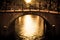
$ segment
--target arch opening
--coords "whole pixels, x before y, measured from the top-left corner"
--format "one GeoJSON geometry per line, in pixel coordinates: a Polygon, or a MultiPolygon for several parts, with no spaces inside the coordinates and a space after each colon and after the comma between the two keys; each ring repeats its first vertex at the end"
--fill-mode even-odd
{"type": "Polygon", "coordinates": [[[29,14],[28,15],[24,15],[20,17],[18,17],[15,21],[15,30],[17,34],[20,38],[23,38],[20,40],[41,40],[43,37],[45,29],[44,20],[43,18],[37,15],[33,15],[29,14]]]}

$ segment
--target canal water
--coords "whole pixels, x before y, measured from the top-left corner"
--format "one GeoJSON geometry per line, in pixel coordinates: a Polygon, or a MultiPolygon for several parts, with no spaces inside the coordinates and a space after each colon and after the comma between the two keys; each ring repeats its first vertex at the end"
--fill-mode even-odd
{"type": "Polygon", "coordinates": [[[44,31],[44,19],[37,15],[26,15],[22,16],[17,19],[16,18],[15,25],[15,30],[19,37],[24,38],[21,40],[40,40],[42,38],[44,31]]]}

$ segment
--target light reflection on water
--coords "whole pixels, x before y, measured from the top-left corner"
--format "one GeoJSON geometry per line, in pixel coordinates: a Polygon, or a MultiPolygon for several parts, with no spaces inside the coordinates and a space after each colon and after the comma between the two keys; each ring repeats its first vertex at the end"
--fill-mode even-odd
{"type": "MultiPolygon", "coordinates": [[[[20,17],[16,20],[15,24],[15,28],[17,33],[20,37],[24,38],[23,40],[34,40],[35,38],[43,35],[43,31],[44,27],[43,29],[44,25],[44,21],[40,16],[34,15],[26,15],[21,17],[20,17]],[[22,36],[20,36],[20,35],[21,35],[22,36]]],[[[39,39],[40,38],[36,39],[39,40],[39,39]]]]}

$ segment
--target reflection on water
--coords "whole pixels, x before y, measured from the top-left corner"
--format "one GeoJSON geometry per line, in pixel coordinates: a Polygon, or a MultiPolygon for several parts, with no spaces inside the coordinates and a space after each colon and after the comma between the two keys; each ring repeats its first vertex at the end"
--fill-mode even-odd
{"type": "Polygon", "coordinates": [[[27,15],[20,17],[16,20],[15,24],[15,28],[18,35],[18,36],[23,38],[23,40],[34,40],[36,37],[37,39],[36,40],[40,40],[40,38],[39,37],[43,35],[43,31],[44,27],[43,29],[44,25],[44,21],[40,16],[34,15],[27,15]]]}

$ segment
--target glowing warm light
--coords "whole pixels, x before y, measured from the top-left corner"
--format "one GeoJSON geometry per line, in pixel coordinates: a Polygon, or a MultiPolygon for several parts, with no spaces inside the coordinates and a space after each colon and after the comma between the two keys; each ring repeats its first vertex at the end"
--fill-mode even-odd
{"type": "MultiPolygon", "coordinates": [[[[17,29],[16,30],[18,30],[18,32],[17,32],[19,35],[22,35],[22,37],[27,37],[26,40],[29,40],[29,39],[27,39],[27,38],[30,38],[31,40],[35,39],[35,38],[43,35],[43,27],[44,25],[43,24],[45,24],[43,23],[43,19],[40,17],[35,15],[35,16],[32,16],[32,15],[25,15],[25,16],[19,17],[19,22],[18,22],[18,19],[16,24],[17,26],[16,27],[17,29]],[[18,26],[18,28],[17,27],[18,26]],[[33,39],[32,38],[33,37],[33,39]],[[19,23],[19,24],[18,24],[19,23]],[[17,24],[18,24],[18,25],[17,24]]],[[[20,36],[21,37],[21,36],[20,36]]],[[[38,40],[38,39],[37,40],[38,40]]]]}
{"type": "Polygon", "coordinates": [[[26,3],[30,3],[32,1],[30,0],[25,0],[26,3]]]}
{"type": "Polygon", "coordinates": [[[25,22],[24,26],[24,30],[25,34],[23,35],[28,36],[33,36],[36,30],[35,26],[34,26],[32,18],[31,20],[31,15],[27,15],[26,17],[25,15],[24,24],[25,22]]]}

